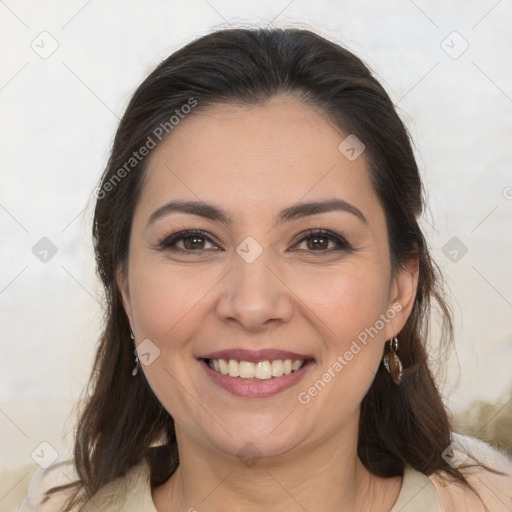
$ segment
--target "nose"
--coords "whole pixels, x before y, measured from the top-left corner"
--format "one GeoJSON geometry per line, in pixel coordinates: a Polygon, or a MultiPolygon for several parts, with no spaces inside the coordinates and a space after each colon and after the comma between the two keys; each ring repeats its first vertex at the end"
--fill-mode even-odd
{"type": "Polygon", "coordinates": [[[256,260],[249,263],[237,254],[234,255],[234,266],[223,281],[223,289],[216,308],[218,317],[224,322],[232,324],[237,323],[249,332],[260,332],[275,324],[288,322],[291,318],[293,313],[293,293],[280,277],[278,271],[273,264],[268,250],[262,253],[256,260]]]}

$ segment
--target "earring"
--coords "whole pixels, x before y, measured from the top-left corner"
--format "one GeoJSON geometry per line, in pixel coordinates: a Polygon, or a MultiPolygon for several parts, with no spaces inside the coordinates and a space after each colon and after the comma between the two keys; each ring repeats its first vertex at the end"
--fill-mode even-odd
{"type": "MultiPolygon", "coordinates": [[[[135,376],[138,372],[140,365],[138,356],[136,347],[134,350],[135,360],[135,366],[132,371],[132,376],[135,376]]],[[[131,331],[131,339],[133,340],[135,339],[133,334],[131,331]]]]}
{"type": "Polygon", "coordinates": [[[396,385],[398,385],[401,383],[403,372],[403,367],[401,362],[397,354],[398,348],[398,339],[396,336],[389,341],[390,352],[383,357],[383,361],[384,365],[391,376],[396,385]]]}

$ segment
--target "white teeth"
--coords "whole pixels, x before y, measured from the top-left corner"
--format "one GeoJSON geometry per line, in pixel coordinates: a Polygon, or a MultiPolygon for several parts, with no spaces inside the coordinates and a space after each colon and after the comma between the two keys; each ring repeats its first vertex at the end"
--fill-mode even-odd
{"type": "Polygon", "coordinates": [[[303,361],[298,360],[294,360],[292,364],[292,370],[295,371],[299,370],[301,366],[303,361]]]}
{"type": "Polygon", "coordinates": [[[229,369],[228,364],[224,359],[219,359],[221,360],[217,360],[219,365],[220,371],[222,374],[226,375],[229,373],[229,369]]]}
{"type": "Polygon", "coordinates": [[[268,379],[272,378],[271,370],[271,366],[270,362],[267,360],[265,361],[261,361],[257,363],[255,373],[255,377],[262,380],[268,379]]]}
{"type": "Polygon", "coordinates": [[[281,360],[273,360],[271,364],[271,368],[272,376],[274,377],[278,377],[283,375],[283,361],[281,360]]]}
{"type": "Polygon", "coordinates": [[[281,360],[277,359],[272,361],[266,360],[255,363],[246,361],[238,361],[231,359],[228,361],[224,359],[209,360],[209,367],[224,375],[249,379],[254,378],[262,380],[270,379],[273,377],[280,377],[299,370],[304,365],[304,360],[293,360],[289,359],[281,360]]]}
{"type": "Polygon", "coordinates": [[[237,361],[231,359],[228,364],[229,374],[230,377],[238,377],[239,375],[239,365],[237,361]]]}
{"type": "Polygon", "coordinates": [[[254,363],[245,361],[241,361],[239,364],[239,376],[242,378],[254,378],[255,374],[255,367],[254,363]]]}

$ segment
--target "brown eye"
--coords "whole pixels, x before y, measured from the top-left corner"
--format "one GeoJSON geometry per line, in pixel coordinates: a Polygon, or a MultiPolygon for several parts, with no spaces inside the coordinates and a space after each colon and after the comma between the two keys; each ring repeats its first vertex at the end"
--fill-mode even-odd
{"type": "Polygon", "coordinates": [[[299,245],[305,242],[307,251],[312,252],[322,252],[326,253],[343,250],[351,250],[352,248],[348,242],[340,236],[325,230],[310,230],[308,235],[300,240],[299,245]],[[334,243],[334,247],[328,245],[334,243]]]}
{"type": "Polygon", "coordinates": [[[192,250],[203,249],[204,247],[204,238],[202,237],[197,235],[193,235],[193,236],[184,237],[180,240],[183,240],[183,244],[186,249],[192,250]]]}
{"type": "Polygon", "coordinates": [[[210,250],[204,246],[209,243],[216,249],[217,247],[204,232],[197,230],[188,230],[186,231],[181,231],[173,234],[164,239],[159,245],[161,249],[175,251],[185,253],[185,252],[194,253],[210,250]],[[179,246],[180,242],[183,245],[179,246]]]}
{"type": "Polygon", "coordinates": [[[312,250],[321,249],[327,249],[329,244],[329,238],[323,235],[315,235],[307,238],[307,244],[308,248],[312,250]]]}

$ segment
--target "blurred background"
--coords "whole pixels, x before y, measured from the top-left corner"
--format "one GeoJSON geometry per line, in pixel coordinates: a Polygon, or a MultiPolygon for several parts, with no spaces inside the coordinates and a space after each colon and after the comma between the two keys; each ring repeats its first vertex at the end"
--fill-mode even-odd
{"type": "Polygon", "coordinates": [[[95,274],[90,231],[94,189],[104,167],[120,116],[135,88],[158,62],[188,42],[215,29],[248,24],[307,27],[351,49],[372,68],[375,74],[388,91],[413,138],[430,205],[421,221],[430,245],[448,284],[456,321],[456,352],[437,375],[444,397],[460,431],[482,439],[509,453],[512,447],[512,143],[512,4],[511,0],[469,1],[398,0],[392,1],[277,0],[231,2],[227,0],[150,1],[116,0],[101,4],[96,0],[47,1],[1,0],[0,5],[0,104],[2,112],[0,214],[1,237],[0,300],[2,327],[0,369],[0,511],[16,510],[38,465],[66,459],[71,451],[76,402],[87,380],[102,321],[101,292],[95,274]]]}

